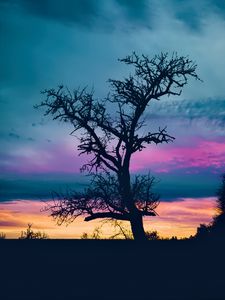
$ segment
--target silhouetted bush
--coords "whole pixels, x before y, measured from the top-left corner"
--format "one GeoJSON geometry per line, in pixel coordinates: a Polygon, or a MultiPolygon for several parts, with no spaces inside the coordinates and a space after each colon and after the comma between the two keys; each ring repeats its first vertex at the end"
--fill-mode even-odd
{"type": "Polygon", "coordinates": [[[6,234],[4,232],[0,232],[0,239],[5,239],[6,238],[6,234]]]}
{"type": "Polygon", "coordinates": [[[222,238],[225,242],[225,174],[221,175],[222,179],[221,185],[217,192],[217,201],[216,199],[217,207],[216,205],[217,214],[213,217],[213,221],[207,225],[206,224],[202,224],[197,228],[197,232],[194,238],[201,239],[217,239],[221,240],[222,238]]]}
{"type": "Polygon", "coordinates": [[[86,239],[84,240],[89,239],[89,237],[87,233],[86,232],[82,233],[82,234],[80,238],[82,239],[86,239]]]}
{"type": "Polygon", "coordinates": [[[199,239],[203,239],[208,238],[211,230],[211,226],[210,224],[208,225],[204,224],[200,224],[198,228],[197,227],[197,232],[195,236],[195,238],[199,239]]]}
{"type": "Polygon", "coordinates": [[[150,240],[159,240],[160,238],[157,231],[147,231],[146,234],[147,239],[150,240]]]}
{"type": "Polygon", "coordinates": [[[96,227],[92,233],[92,234],[89,235],[85,232],[82,234],[80,238],[83,239],[102,239],[102,234],[101,227],[103,226],[99,226],[97,227],[96,227]]]}
{"type": "Polygon", "coordinates": [[[48,235],[46,233],[38,231],[36,232],[33,231],[31,227],[32,227],[32,224],[29,223],[28,226],[28,228],[24,231],[21,232],[21,237],[20,235],[19,239],[49,239],[48,235]]]}

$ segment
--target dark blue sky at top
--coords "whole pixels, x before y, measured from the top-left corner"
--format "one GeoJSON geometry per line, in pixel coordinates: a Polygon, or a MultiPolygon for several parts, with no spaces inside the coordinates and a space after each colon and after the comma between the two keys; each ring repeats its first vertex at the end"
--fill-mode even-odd
{"type": "MultiPolygon", "coordinates": [[[[142,0],[83,0],[77,1],[67,0],[63,1],[45,0],[34,1],[24,0],[0,0],[0,136],[1,200],[34,196],[39,197],[47,197],[48,191],[75,182],[75,186],[82,186],[83,175],[67,175],[66,163],[74,157],[74,174],[79,169],[76,151],[71,156],[73,141],[68,135],[70,129],[44,118],[42,113],[33,109],[33,105],[39,102],[41,98],[40,91],[45,88],[54,87],[61,83],[74,87],[87,85],[94,86],[97,97],[105,96],[108,88],[107,78],[121,78],[130,71],[116,61],[134,51],[152,56],[162,51],[177,52],[181,55],[188,55],[197,62],[199,76],[203,79],[202,83],[191,81],[180,98],[166,99],[152,106],[146,114],[147,120],[168,126],[168,130],[176,137],[176,146],[201,139],[211,142],[223,141],[225,114],[225,58],[225,2],[208,0],[164,0],[160,1],[142,0]],[[44,170],[44,178],[36,178],[43,172],[39,162],[44,158],[53,164],[61,159],[61,163],[53,169],[44,170]],[[36,188],[36,183],[40,188],[36,188]]],[[[166,198],[190,196],[206,196],[214,193],[219,175],[223,170],[223,163],[220,168],[208,167],[195,169],[195,175],[186,167],[174,169],[168,174],[160,174],[162,195],[166,198]],[[208,188],[203,188],[206,181],[208,188]]],[[[223,153],[219,153],[222,161],[223,153]]]]}

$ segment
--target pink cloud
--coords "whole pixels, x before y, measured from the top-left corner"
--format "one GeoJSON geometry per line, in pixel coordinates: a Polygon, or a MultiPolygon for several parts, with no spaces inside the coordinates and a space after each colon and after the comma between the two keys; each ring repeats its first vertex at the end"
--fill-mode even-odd
{"type": "Polygon", "coordinates": [[[217,141],[209,141],[201,139],[196,140],[190,141],[190,146],[184,145],[186,146],[178,146],[174,143],[169,145],[155,146],[154,145],[147,148],[141,152],[136,153],[133,158],[131,166],[133,171],[137,171],[143,169],[150,168],[156,171],[161,172],[168,172],[173,169],[194,168],[204,168],[211,167],[217,169],[225,166],[224,156],[225,158],[225,139],[223,140],[221,139],[217,141]]]}
{"type": "Polygon", "coordinates": [[[7,156],[3,158],[2,167],[3,170],[12,172],[29,173],[78,173],[84,161],[84,158],[79,157],[74,145],[69,144],[65,144],[61,145],[54,144],[47,147],[40,146],[36,148],[32,147],[24,146],[19,149],[13,150],[7,156]]]}
{"type": "MultiPolygon", "coordinates": [[[[225,155],[225,138],[218,138],[213,141],[206,140],[202,138],[190,138],[188,143],[186,139],[182,144],[180,139],[179,144],[175,142],[170,144],[157,145],[152,145],[148,147],[141,152],[135,153],[132,159],[131,166],[132,171],[139,171],[145,169],[149,169],[164,173],[169,172],[172,170],[193,168],[191,169],[207,168],[209,167],[215,170],[225,167],[225,163],[224,159],[225,155]]],[[[2,157],[2,171],[8,172],[6,171],[25,173],[78,173],[84,162],[91,158],[86,155],[79,156],[79,153],[76,149],[76,143],[74,146],[74,141],[67,142],[60,144],[39,145],[38,147],[30,146],[25,146],[18,149],[13,149],[4,157],[2,157]]]]}

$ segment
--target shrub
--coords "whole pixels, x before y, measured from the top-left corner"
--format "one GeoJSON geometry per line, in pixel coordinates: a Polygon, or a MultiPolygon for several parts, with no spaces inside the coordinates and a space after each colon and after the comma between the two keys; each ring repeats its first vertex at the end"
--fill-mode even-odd
{"type": "Polygon", "coordinates": [[[34,232],[32,228],[31,229],[32,225],[32,224],[29,223],[28,226],[28,228],[24,231],[21,232],[21,237],[20,235],[19,239],[47,239],[49,238],[47,234],[43,232],[37,231],[38,232],[34,232]]]}

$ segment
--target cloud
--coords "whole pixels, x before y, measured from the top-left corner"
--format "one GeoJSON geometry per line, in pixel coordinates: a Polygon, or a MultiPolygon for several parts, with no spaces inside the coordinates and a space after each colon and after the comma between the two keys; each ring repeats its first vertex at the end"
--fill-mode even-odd
{"type": "Polygon", "coordinates": [[[34,138],[30,137],[28,137],[27,140],[31,142],[34,142],[36,140],[34,138]]]}
{"type": "Polygon", "coordinates": [[[15,174],[6,174],[0,177],[0,202],[4,202],[19,199],[32,199],[36,200],[45,199],[52,199],[52,192],[58,192],[60,193],[65,192],[69,189],[70,190],[76,190],[80,191],[86,187],[88,182],[87,178],[81,178],[76,174],[43,174],[45,173],[37,174],[28,174],[30,175],[22,174],[18,175],[14,173],[15,174]]]}
{"type": "Polygon", "coordinates": [[[69,26],[79,26],[91,30],[103,28],[106,30],[115,28],[118,17],[122,17],[128,22],[134,22],[142,26],[149,22],[148,19],[149,14],[148,1],[144,0],[135,0],[131,1],[123,0],[110,0],[106,1],[102,0],[94,1],[96,0],[67,0],[63,1],[47,0],[32,1],[26,0],[5,0],[3,3],[5,8],[12,6],[23,9],[28,13],[48,20],[52,20],[69,26]]]}
{"type": "Polygon", "coordinates": [[[4,0],[0,3],[7,7],[7,6],[16,7],[22,7],[27,11],[35,15],[38,15],[43,17],[55,19],[59,21],[66,22],[64,21],[71,22],[76,22],[81,23],[85,21],[89,22],[92,17],[96,15],[99,5],[101,1],[97,2],[93,0],[75,0],[77,1],[69,0],[65,0],[64,2],[60,1],[46,0],[35,1],[23,0],[4,0]]]}
{"type": "Polygon", "coordinates": [[[157,208],[157,212],[159,216],[149,219],[146,224],[151,225],[152,230],[156,230],[161,233],[165,236],[170,236],[174,235],[179,237],[186,236],[194,235],[199,224],[203,223],[207,224],[211,222],[212,218],[215,214],[215,197],[207,198],[188,198],[178,199],[178,201],[169,203],[167,202],[161,202],[157,208]]]}
{"type": "Polygon", "coordinates": [[[10,141],[14,141],[16,140],[17,142],[21,142],[23,143],[27,141],[32,142],[36,141],[34,140],[36,139],[32,137],[28,137],[24,135],[22,135],[12,131],[13,132],[8,133],[8,135],[2,134],[0,134],[1,139],[3,140],[10,141]]]}
{"type": "MultiPolygon", "coordinates": [[[[50,199],[52,191],[65,192],[69,189],[76,190],[82,190],[88,186],[90,178],[85,176],[81,176],[75,173],[39,173],[35,171],[32,173],[25,174],[19,171],[12,173],[9,172],[1,175],[0,180],[0,202],[5,201],[19,199],[50,199]]],[[[207,197],[215,196],[219,181],[219,174],[215,174],[211,170],[206,168],[201,170],[197,169],[197,172],[193,172],[194,169],[172,170],[168,173],[155,171],[151,167],[152,174],[156,177],[157,183],[155,186],[154,191],[160,194],[161,199],[170,202],[182,197],[207,197]]],[[[146,170],[139,170],[140,173],[146,173],[146,170]]]]}
{"type": "Polygon", "coordinates": [[[34,140],[32,143],[17,145],[16,149],[12,149],[7,152],[9,153],[1,153],[0,164],[3,172],[30,173],[55,173],[53,172],[60,173],[58,172],[67,173],[78,173],[82,165],[87,158],[83,157],[82,156],[82,160],[78,155],[78,153],[74,154],[73,148],[70,144],[61,146],[58,144],[46,142],[46,144],[40,144],[34,148],[33,144],[34,140]]]}
{"type": "Polygon", "coordinates": [[[116,0],[111,2],[113,3],[113,2],[118,4],[119,5],[118,9],[120,8],[125,16],[130,20],[135,21],[140,25],[145,26],[150,24],[153,14],[153,12],[151,8],[151,2],[153,1],[143,0],[132,0],[134,1],[126,0],[116,0]]]}
{"type": "Polygon", "coordinates": [[[19,222],[7,220],[0,220],[0,227],[11,227],[18,226],[21,224],[19,222]]]}
{"type": "MultiPolygon", "coordinates": [[[[53,220],[48,216],[46,212],[40,212],[44,205],[44,203],[39,201],[22,200],[4,203],[0,203],[0,220],[1,231],[5,232],[8,238],[17,238],[20,234],[26,228],[28,223],[33,223],[33,230],[44,230],[52,238],[79,238],[83,232],[91,233],[98,226],[102,224],[98,221],[86,222],[82,221],[82,217],[77,218],[73,223],[68,226],[57,226],[53,220]]],[[[209,223],[215,213],[215,198],[183,198],[171,203],[165,202],[161,202],[157,209],[159,216],[152,218],[145,218],[144,223],[145,229],[151,231],[156,229],[161,236],[166,237],[175,235],[179,237],[188,237],[195,234],[197,226],[201,223],[209,223]]],[[[105,237],[112,235],[113,231],[113,226],[108,226],[103,229],[105,237]]]]}
{"type": "Polygon", "coordinates": [[[151,107],[151,109],[148,114],[147,119],[161,119],[178,120],[184,122],[186,120],[187,124],[193,121],[201,122],[213,128],[218,128],[224,129],[225,123],[225,99],[215,99],[209,98],[207,99],[196,99],[184,100],[162,101],[158,103],[154,103],[151,107]]]}
{"type": "Polygon", "coordinates": [[[16,139],[20,139],[20,135],[17,134],[13,132],[10,132],[9,135],[10,138],[16,139]]]}
{"type": "Polygon", "coordinates": [[[159,14],[163,15],[165,11],[179,21],[182,22],[191,29],[196,30],[200,30],[204,25],[204,18],[211,13],[217,14],[221,17],[225,18],[225,5],[221,1],[205,0],[196,1],[192,0],[188,1],[184,0],[164,0],[160,1],[154,0],[106,0],[108,1],[100,0],[97,1],[93,0],[66,0],[62,1],[54,0],[41,0],[37,1],[23,0],[2,0],[1,3],[4,9],[8,6],[16,8],[21,8],[33,15],[50,20],[52,20],[71,26],[75,25],[78,26],[85,27],[92,30],[101,27],[105,30],[116,28],[118,19],[120,20],[121,24],[129,24],[130,28],[138,26],[153,28],[155,23],[154,18],[159,17],[159,14]],[[125,21],[121,22],[121,18],[125,21]]]}
{"type": "Polygon", "coordinates": [[[173,0],[171,1],[165,1],[163,2],[168,4],[166,5],[171,8],[174,12],[175,17],[179,20],[183,22],[188,25],[190,29],[195,30],[201,30],[202,27],[204,27],[204,22],[207,15],[212,14],[212,13],[217,14],[221,17],[225,18],[225,6],[223,2],[219,0],[213,1],[215,0],[197,0],[199,1],[191,0],[188,1],[184,0],[173,0]]]}
{"type": "Polygon", "coordinates": [[[160,148],[155,145],[149,147],[141,152],[136,152],[133,156],[132,160],[131,167],[133,171],[139,171],[145,169],[150,168],[158,172],[166,172],[168,173],[172,170],[189,170],[193,169],[198,170],[210,168],[215,171],[220,172],[224,169],[225,165],[224,159],[225,155],[225,139],[221,137],[216,140],[205,140],[201,138],[191,139],[188,140],[188,144],[184,144],[180,143],[177,146],[176,143],[168,145],[161,145],[160,148]]]}

